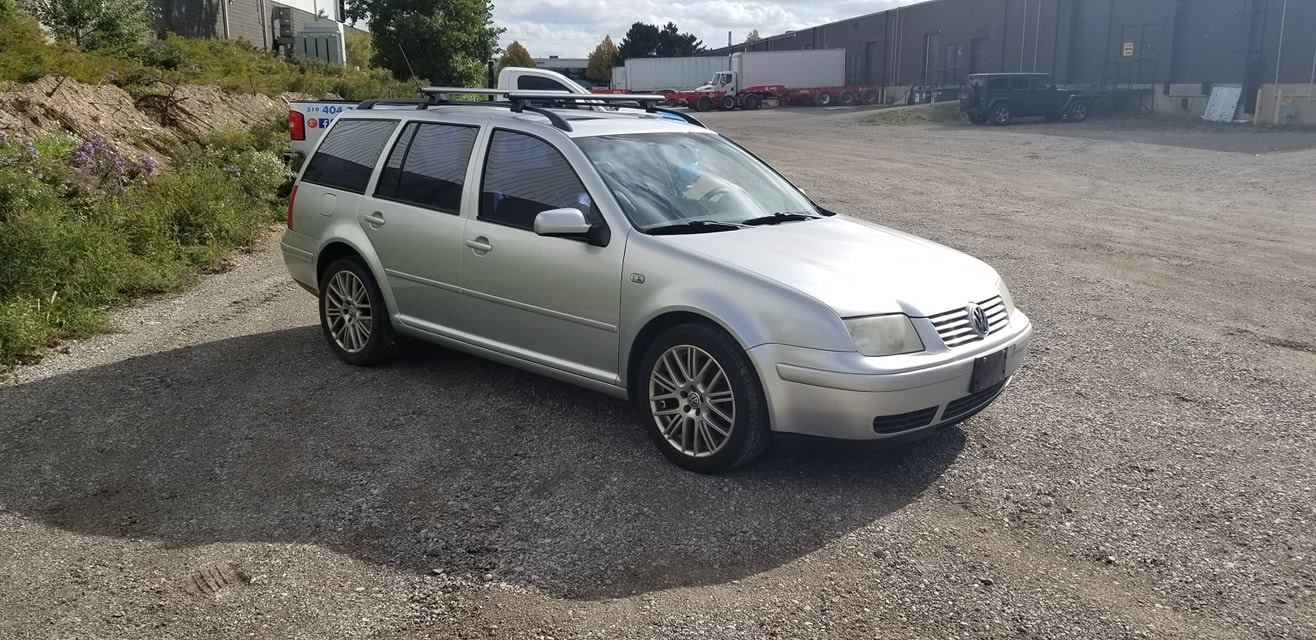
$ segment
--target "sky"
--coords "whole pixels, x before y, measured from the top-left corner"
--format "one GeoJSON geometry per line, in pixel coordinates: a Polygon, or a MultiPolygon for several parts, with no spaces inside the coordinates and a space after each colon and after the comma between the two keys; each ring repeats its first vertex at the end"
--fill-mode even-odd
{"type": "Polygon", "coordinates": [[[740,43],[753,28],[764,37],[913,3],[917,0],[768,0],[757,2],[733,0],[554,0],[494,0],[494,24],[508,29],[499,40],[504,48],[515,39],[525,45],[532,57],[585,57],[608,34],[618,45],[630,25],[637,21],[660,25],[672,20],[683,32],[695,33],[709,47],[726,46],[728,30],[732,32],[733,42],[740,43]]]}

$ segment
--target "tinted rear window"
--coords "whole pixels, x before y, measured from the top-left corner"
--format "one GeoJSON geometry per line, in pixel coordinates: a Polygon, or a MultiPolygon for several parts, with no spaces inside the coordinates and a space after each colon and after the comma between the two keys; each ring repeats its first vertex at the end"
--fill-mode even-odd
{"type": "Polygon", "coordinates": [[[521,90],[532,91],[558,91],[569,92],[568,88],[562,84],[552,79],[536,76],[526,75],[528,76],[520,76],[517,80],[517,88],[521,90]]]}
{"type": "Polygon", "coordinates": [[[340,120],[335,124],[310,160],[302,177],[303,181],[357,193],[364,193],[375,165],[397,122],[388,120],[340,120]]]}
{"type": "Polygon", "coordinates": [[[450,213],[459,213],[465,175],[478,129],[474,127],[439,124],[425,124],[411,123],[402,133],[382,173],[375,192],[378,196],[450,213]]]}
{"type": "Polygon", "coordinates": [[[998,78],[993,78],[988,81],[988,90],[1009,90],[1009,78],[1003,77],[996,77],[998,78]]]}

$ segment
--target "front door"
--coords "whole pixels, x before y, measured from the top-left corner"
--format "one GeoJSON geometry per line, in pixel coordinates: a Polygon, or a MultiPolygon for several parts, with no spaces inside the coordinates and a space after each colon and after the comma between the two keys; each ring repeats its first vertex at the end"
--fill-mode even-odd
{"type": "Polygon", "coordinates": [[[621,276],[625,236],[615,230],[607,246],[597,246],[576,238],[540,236],[533,231],[535,215],[545,210],[576,207],[600,223],[592,197],[562,152],[544,139],[521,132],[496,128],[489,137],[477,218],[467,222],[462,256],[463,277],[473,335],[468,340],[485,347],[590,379],[617,384],[621,276]]]}
{"type": "Polygon", "coordinates": [[[480,129],[475,126],[413,122],[406,125],[399,135],[379,176],[373,196],[359,208],[362,227],[375,247],[403,322],[433,332],[448,335],[460,327],[464,301],[460,291],[463,230],[467,220],[461,216],[462,194],[473,148],[480,129]]]}

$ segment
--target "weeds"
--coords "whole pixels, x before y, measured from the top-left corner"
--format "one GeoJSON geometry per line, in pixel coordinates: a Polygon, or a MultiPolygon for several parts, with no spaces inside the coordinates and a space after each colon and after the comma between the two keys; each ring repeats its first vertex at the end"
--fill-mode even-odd
{"type": "Polygon", "coordinates": [[[96,137],[85,140],[53,135],[32,140],[0,135],[0,274],[0,366],[29,361],[54,342],[107,329],[107,310],[136,296],[173,290],[190,282],[197,270],[212,264],[224,253],[252,241],[280,216],[279,188],[289,176],[278,156],[278,138],[261,133],[221,134],[190,142],[175,149],[166,170],[148,156],[124,156],[96,137]]]}

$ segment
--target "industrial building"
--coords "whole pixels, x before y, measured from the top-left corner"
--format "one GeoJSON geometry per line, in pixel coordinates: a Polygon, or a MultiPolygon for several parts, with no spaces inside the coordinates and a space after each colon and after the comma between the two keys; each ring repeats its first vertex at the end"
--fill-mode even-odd
{"type": "Polygon", "coordinates": [[[342,32],[355,29],[343,23],[344,6],[340,0],[285,0],[281,3],[270,0],[157,0],[159,9],[155,26],[157,33],[173,32],[183,36],[242,40],[261,48],[285,54],[343,62],[342,32]]]}
{"type": "Polygon", "coordinates": [[[961,84],[970,72],[1048,72],[1063,86],[1086,90],[1160,115],[1203,115],[1213,88],[1236,88],[1242,91],[1235,117],[1294,124],[1316,124],[1316,0],[933,0],[769,37],[757,42],[718,49],[712,53],[835,48],[846,50],[848,83],[882,85],[887,102],[904,101],[915,87],[952,87],[961,84]]]}

